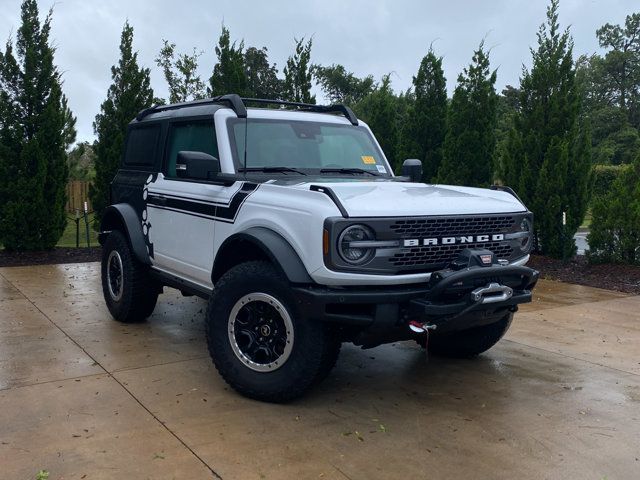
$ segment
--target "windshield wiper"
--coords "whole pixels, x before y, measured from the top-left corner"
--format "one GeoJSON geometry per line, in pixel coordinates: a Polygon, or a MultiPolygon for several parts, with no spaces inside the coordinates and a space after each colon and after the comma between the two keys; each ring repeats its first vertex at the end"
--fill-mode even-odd
{"type": "Polygon", "coordinates": [[[296,173],[302,175],[307,175],[307,174],[297,169],[289,167],[281,166],[266,166],[264,167],[249,167],[239,168],[237,172],[253,172],[276,173],[282,173],[291,172],[296,173]]]}
{"type": "Polygon", "coordinates": [[[375,176],[379,176],[378,173],[372,171],[359,168],[325,168],[320,170],[320,173],[336,173],[359,174],[369,174],[375,176]]]}

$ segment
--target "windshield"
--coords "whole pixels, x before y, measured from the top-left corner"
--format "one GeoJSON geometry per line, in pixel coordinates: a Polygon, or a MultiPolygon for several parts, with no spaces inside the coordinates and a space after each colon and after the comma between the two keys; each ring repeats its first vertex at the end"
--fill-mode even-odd
{"type": "Polygon", "coordinates": [[[361,126],[345,125],[305,121],[262,119],[229,119],[229,127],[234,160],[237,171],[262,171],[289,175],[294,174],[345,175],[365,175],[388,176],[389,173],[381,152],[367,129],[361,126]],[[245,138],[246,140],[246,166],[244,157],[245,153],[245,138]],[[245,132],[247,124],[249,129],[245,132]]]}

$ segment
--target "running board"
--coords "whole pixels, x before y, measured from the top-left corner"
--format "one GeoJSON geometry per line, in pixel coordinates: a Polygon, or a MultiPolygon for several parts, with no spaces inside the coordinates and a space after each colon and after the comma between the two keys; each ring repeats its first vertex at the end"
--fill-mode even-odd
{"type": "Polygon", "coordinates": [[[156,280],[164,286],[166,286],[177,289],[184,293],[197,296],[204,299],[208,300],[213,290],[201,285],[179,277],[169,273],[152,268],[151,270],[151,274],[155,280],[156,280]]]}

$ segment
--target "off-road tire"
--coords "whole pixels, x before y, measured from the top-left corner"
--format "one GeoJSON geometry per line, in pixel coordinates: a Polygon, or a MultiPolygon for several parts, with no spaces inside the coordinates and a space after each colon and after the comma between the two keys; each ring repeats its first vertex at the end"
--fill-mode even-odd
{"type": "Polygon", "coordinates": [[[497,322],[490,324],[440,336],[436,333],[429,338],[428,347],[429,352],[441,356],[453,358],[470,358],[478,355],[492,348],[504,335],[510,326],[513,317],[513,313],[509,313],[497,322]]]}
{"type": "Polygon", "coordinates": [[[120,231],[114,230],[109,234],[103,247],[101,271],[103,292],[104,297],[109,310],[114,319],[123,323],[135,323],[142,322],[151,315],[155,307],[160,290],[158,284],[151,278],[148,266],[141,263],[134,256],[127,240],[120,231]],[[117,252],[121,261],[122,271],[122,284],[121,295],[117,299],[112,296],[109,286],[109,279],[107,271],[109,267],[109,259],[113,252],[117,252]]]}
{"type": "Polygon", "coordinates": [[[278,403],[288,402],[299,397],[325,377],[335,364],[339,353],[340,343],[338,339],[327,326],[321,322],[303,319],[300,315],[288,281],[267,261],[251,261],[234,266],[222,276],[216,284],[208,306],[206,318],[206,333],[208,348],[215,367],[226,382],[237,391],[247,397],[263,401],[278,403]],[[229,320],[234,307],[244,296],[257,293],[265,294],[274,298],[285,307],[293,327],[293,345],[288,358],[274,371],[255,371],[241,361],[231,345],[229,320]]]}
{"type": "Polygon", "coordinates": [[[331,331],[327,325],[328,330],[328,334],[331,339],[326,349],[324,349],[324,357],[321,361],[321,368],[317,375],[314,383],[318,384],[326,379],[336,365],[342,345],[341,341],[337,339],[335,332],[331,331]]]}

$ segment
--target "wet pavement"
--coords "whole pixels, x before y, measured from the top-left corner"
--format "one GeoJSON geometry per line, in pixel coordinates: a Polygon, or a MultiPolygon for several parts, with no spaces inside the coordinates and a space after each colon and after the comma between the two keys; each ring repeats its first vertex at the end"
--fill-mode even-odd
{"type": "Polygon", "coordinates": [[[577,248],[577,255],[585,255],[587,250],[589,249],[588,239],[589,231],[587,230],[579,230],[574,236],[575,244],[577,248]]]}
{"type": "Polygon", "coordinates": [[[300,401],[287,405],[264,404],[240,397],[224,384],[209,361],[203,334],[204,301],[167,289],[149,322],[139,325],[121,325],[111,320],[101,297],[98,264],[0,268],[0,479],[32,479],[40,469],[50,472],[49,479],[281,479],[294,478],[351,479],[413,478],[436,479],[640,479],[640,298],[588,287],[541,281],[533,303],[522,308],[506,338],[483,356],[467,361],[429,358],[414,344],[405,342],[365,351],[345,345],[337,366],[328,379],[300,401]]]}

